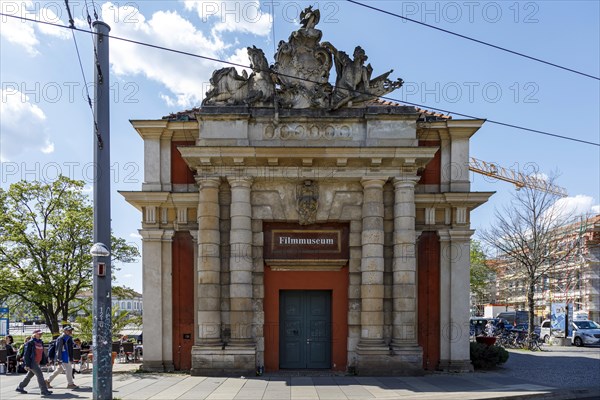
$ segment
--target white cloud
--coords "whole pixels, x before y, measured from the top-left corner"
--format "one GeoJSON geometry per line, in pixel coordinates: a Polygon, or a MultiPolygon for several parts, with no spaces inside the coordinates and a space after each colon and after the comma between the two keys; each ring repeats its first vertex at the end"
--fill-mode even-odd
{"type": "Polygon", "coordinates": [[[142,239],[142,236],[138,233],[131,233],[130,232],[129,237],[137,239],[142,239]]]}
{"type": "MultiPolygon", "coordinates": [[[[65,40],[73,37],[69,29],[56,27],[51,25],[43,24],[37,24],[36,26],[40,32],[47,35],[56,37],[65,40]]],[[[37,18],[38,20],[61,25],[67,26],[55,12],[52,8],[42,8],[38,13],[37,18]]]]}
{"type": "Polygon", "coordinates": [[[594,201],[593,197],[586,195],[578,195],[562,198],[556,201],[549,212],[559,211],[560,215],[566,218],[573,218],[582,215],[597,213],[600,209],[600,205],[593,205],[594,201]]]}
{"type": "Polygon", "coordinates": [[[260,1],[255,0],[242,1],[236,0],[210,1],[204,0],[198,1],[184,1],[185,9],[189,11],[196,11],[203,22],[214,21],[216,22],[213,28],[213,33],[216,34],[223,32],[232,32],[249,33],[260,36],[269,36],[272,26],[272,15],[261,9],[260,1]]]}
{"type": "MultiPolygon", "coordinates": [[[[36,47],[39,43],[34,30],[32,23],[23,21],[15,18],[2,16],[0,22],[0,36],[4,38],[10,42],[21,46],[32,56],[39,54],[36,47]]],[[[13,16],[26,17],[26,10],[31,7],[32,1],[20,2],[11,2],[1,1],[1,7],[2,13],[13,16]]]]}
{"type": "MultiPolygon", "coordinates": [[[[183,107],[198,105],[209,87],[208,79],[214,70],[224,66],[218,63],[188,56],[181,55],[117,40],[112,40],[111,45],[111,63],[115,74],[123,76],[143,75],[166,86],[173,95],[159,95],[169,105],[176,105],[183,107]]],[[[111,35],[123,37],[142,42],[179,50],[190,53],[220,59],[222,51],[229,47],[217,36],[207,37],[203,32],[196,29],[194,25],[176,12],[170,11],[158,11],[147,20],[143,14],[137,11],[135,21],[128,22],[120,21],[112,25],[111,35]]],[[[118,11],[112,3],[105,3],[102,9],[103,15],[110,15],[118,11]]]]}
{"type": "MultiPolygon", "coordinates": [[[[12,43],[22,46],[31,56],[35,56],[39,54],[37,47],[40,43],[35,31],[43,34],[59,38],[65,40],[70,38],[71,34],[68,29],[53,26],[46,24],[26,21],[11,17],[2,16],[0,20],[0,36],[12,43]]],[[[47,22],[62,25],[66,25],[56,13],[54,10],[60,11],[63,8],[57,8],[55,3],[49,4],[45,7],[39,7],[44,4],[30,1],[0,1],[2,13],[12,16],[47,22]]]]}
{"type": "Polygon", "coordinates": [[[45,129],[45,123],[46,117],[42,109],[29,101],[29,97],[15,89],[1,89],[0,115],[4,116],[0,120],[0,159],[3,161],[9,161],[11,157],[14,157],[26,151],[39,151],[47,154],[54,151],[54,145],[50,141],[45,129]]]}

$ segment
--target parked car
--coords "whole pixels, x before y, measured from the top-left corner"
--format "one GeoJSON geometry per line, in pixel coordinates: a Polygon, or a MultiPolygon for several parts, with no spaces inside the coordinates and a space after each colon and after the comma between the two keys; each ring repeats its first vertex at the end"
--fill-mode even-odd
{"type": "Polygon", "coordinates": [[[497,314],[496,318],[502,318],[508,321],[510,325],[516,325],[524,323],[527,323],[529,316],[529,311],[508,311],[497,314]]]}
{"type": "MultiPolygon", "coordinates": [[[[528,330],[528,323],[519,323],[521,324],[517,324],[513,329],[513,331],[520,331],[527,332],[528,330]]],[[[534,328],[533,332],[541,337],[542,337],[541,332],[541,330],[540,326],[534,326],[534,328]]]]}
{"type": "Polygon", "coordinates": [[[590,320],[582,320],[578,321],[572,321],[573,328],[572,343],[579,347],[586,345],[595,345],[600,344],[600,325],[590,320]]]}

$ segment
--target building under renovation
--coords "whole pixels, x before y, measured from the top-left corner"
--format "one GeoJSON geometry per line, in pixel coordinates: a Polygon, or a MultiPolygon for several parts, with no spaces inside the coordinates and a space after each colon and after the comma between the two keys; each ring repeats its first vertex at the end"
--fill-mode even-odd
{"type": "Polygon", "coordinates": [[[248,48],[252,72],[241,74],[232,67],[213,72],[210,89],[201,107],[156,119],[131,121],[144,143],[144,181],[140,191],[121,193],[142,214],[144,370],[188,370],[197,375],[247,374],[262,366],[266,371],[309,369],[347,370],[362,374],[416,374],[435,369],[460,371],[471,370],[469,351],[469,281],[470,211],[488,200],[490,192],[471,192],[468,171],[469,139],[482,125],[484,120],[460,120],[379,99],[403,83],[389,78],[391,71],[374,78],[364,50],[358,45],[351,56],[322,40],[318,10],[306,9],[301,16],[301,27],[280,44],[271,67],[260,49],[248,48]]]}

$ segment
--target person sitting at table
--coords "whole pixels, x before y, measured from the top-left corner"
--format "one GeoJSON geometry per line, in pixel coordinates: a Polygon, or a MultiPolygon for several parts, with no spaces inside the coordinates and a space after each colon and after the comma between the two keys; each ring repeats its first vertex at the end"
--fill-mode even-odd
{"type": "Polygon", "coordinates": [[[73,340],[74,344],[74,349],[80,349],[81,351],[81,366],[80,371],[76,371],[81,374],[81,370],[90,368],[89,367],[89,357],[90,353],[89,346],[84,346],[79,338],[76,338],[73,340]]]}
{"type": "MultiPolygon", "coordinates": [[[[122,335],[120,339],[121,349],[121,350],[123,353],[123,345],[124,343],[128,343],[129,341],[128,335],[122,335]]],[[[126,352],[122,354],[125,354],[125,358],[126,362],[130,362],[129,356],[126,352]]]]}
{"type": "Polygon", "coordinates": [[[14,346],[14,338],[10,335],[5,336],[5,348],[7,352],[7,363],[8,361],[7,369],[9,373],[16,373],[17,359],[17,352],[14,346]]]}

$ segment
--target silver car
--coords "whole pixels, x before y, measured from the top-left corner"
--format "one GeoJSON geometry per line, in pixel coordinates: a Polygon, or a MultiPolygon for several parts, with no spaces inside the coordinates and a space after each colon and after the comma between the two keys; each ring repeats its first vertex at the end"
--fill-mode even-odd
{"type": "Polygon", "coordinates": [[[586,345],[596,345],[600,344],[600,325],[599,325],[593,321],[587,320],[581,320],[577,321],[572,321],[573,329],[572,343],[579,347],[586,345]]]}

